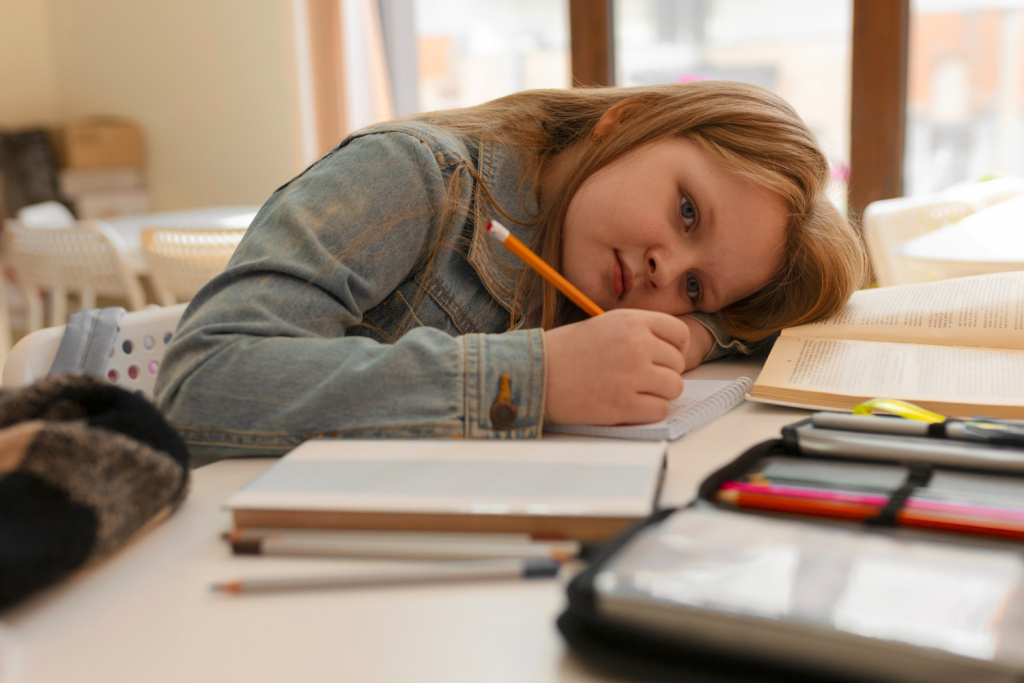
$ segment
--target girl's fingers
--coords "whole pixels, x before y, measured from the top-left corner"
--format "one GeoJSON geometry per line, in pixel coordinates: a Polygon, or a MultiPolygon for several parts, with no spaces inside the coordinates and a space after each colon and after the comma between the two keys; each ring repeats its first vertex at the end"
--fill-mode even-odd
{"type": "Polygon", "coordinates": [[[660,368],[648,376],[648,381],[643,386],[639,388],[638,395],[648,395],[668,400],[676,399],[683,390],[683,380],[680,373],[667,368],[660,368]]]}
{"type": "Polygon", "coordinates": [[[689,340],[690,332],[688,325],[682,319],[665,314],[654,314],[649,317],[649,328],[655,336],[677,348],[683,348],[689,340]]]}
{"type": "Polygon", "coordinates": [[[685,369],[686,359],[684,351],[686,347],[681,348],[673,345],[659,338],[652,341],[651,362],[655,365],[666,368],[680,375],[685,369]]]}
{"type": "Polygon", "coordinates": [[[663,397],[650,394],[638,394],[635,398],[633,405],[632,418],[627,420],[626,423],[641,424],[655,422],[663,419],[668,415],[669,409],[669,399],[663,397]]]}

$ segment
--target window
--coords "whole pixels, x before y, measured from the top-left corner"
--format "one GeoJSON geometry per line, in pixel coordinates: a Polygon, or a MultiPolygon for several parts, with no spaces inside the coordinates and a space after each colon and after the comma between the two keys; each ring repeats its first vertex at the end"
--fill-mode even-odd
{"type": "Polygon", "coordinates": [[[615,46],[615,80],[618,85],[644,85],[692,79],[721,79],[747,82],[771,89],[792,104],[815,132],[833,164],[833,199],[845,206],[849,153],[850,40],[852,11],[851,0],[783,0],[616,0],[613,7],[615,46]]]}
{"type": "Polygon", "coordinates": [[[1024,176],[1024,0],[915,0],[911,6],[907,99],[906,149],[904,191],[908,195],[926,194],[942,190],[956,183],[1003,175],[1024,176]]]}
{"type": "Polygon", "coordinates": [[[468,106],[526,89],[543,88],[565,88],[571,85],[569,64],[568,10],[565,1],[537,0],[415,0],[415,39],[418,61],[418,111],[468,106]]]}

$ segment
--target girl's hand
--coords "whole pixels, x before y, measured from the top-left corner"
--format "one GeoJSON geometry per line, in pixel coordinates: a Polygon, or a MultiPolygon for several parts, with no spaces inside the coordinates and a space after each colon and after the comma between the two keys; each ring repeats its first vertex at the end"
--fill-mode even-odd
{"type": "Polygon", "coordinates": [[[709,346],[704,339],[696,339],[699,355],[688,351],[691,344],[691,323],[710,336],[698,323],[683,320],[666,314],[637,309],[616,309],[590,319],[545,331],[547,369],[545,414],[549,421],[570,424],[600,424],[645,423],[663,419],[668,414],[670,401],[678,396],[683,388],[682,372],[700,361],[709,346]]]}

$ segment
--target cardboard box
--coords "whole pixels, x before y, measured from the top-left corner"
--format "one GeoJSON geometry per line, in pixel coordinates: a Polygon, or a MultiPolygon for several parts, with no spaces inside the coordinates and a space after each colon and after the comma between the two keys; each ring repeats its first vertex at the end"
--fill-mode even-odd
{"type": "Polygon", "coordinates": [[[142,188],[123,190],[81,193],[75,200],[75,211],[78,219],[99,219],[148,213],[150,204],[148,192],[142,188]]]}
{"type": "Polygon", "coordinates": [[[63,139],[64,166],[71,168],[95,168],[140,167],[144,165],[142,138],[140,128],[130,121],[118,119],[97,118],[72,121],[65,125],[63,139]]]}

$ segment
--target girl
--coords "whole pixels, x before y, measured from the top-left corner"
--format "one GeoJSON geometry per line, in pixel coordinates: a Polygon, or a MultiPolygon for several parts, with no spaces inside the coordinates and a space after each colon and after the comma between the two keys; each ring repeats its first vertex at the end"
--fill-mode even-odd
{"type": "Polygon", "coordinates": [[[196,459],[285,452],[309,437],[539,437],[544,421],[605,424],[658,421],[682,389],[681,371],[730,353],[746,353],[782,328],[832,314],[864,280],[867,260],[858,234],[825,196],[830,170],[810,131],[786,103],[763,89],[739,83],[704,81],[635,89],[526,91],[468,109],[428,114],[359,131],[274,193],[259,212],[226,270],[203,289],[189,305],[161,368],[157,389],[159,406],[186,438],[196,459]],[[608,312],[590,319],[488,236],[485,228],[494,217],[608,312]]]}

